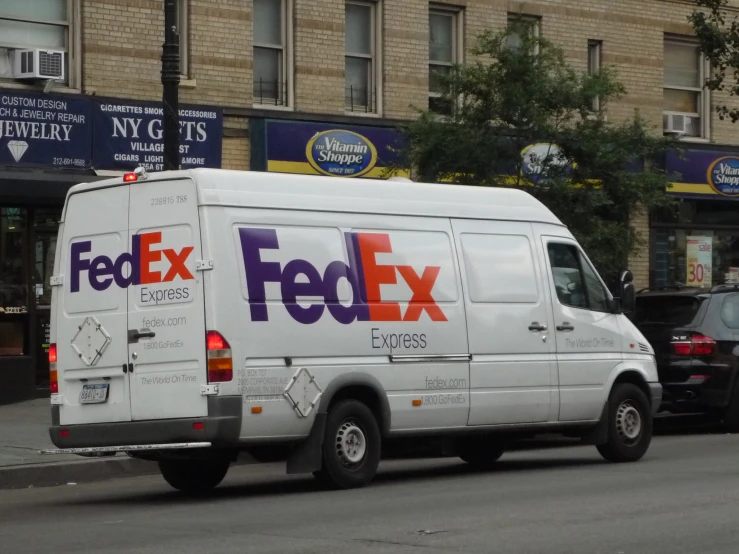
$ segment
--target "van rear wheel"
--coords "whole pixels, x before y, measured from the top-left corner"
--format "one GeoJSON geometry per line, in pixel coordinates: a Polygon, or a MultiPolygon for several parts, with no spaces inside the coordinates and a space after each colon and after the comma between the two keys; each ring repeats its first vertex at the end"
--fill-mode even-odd
{"type": "Polygon", "coordinates": [[[159,460],[158,465],[161,473],[166,482],[175,489],[188,494],[195,494],[204,493],[213,489],[221,483],[228,471],[230,464],[228,460],[207,461],[195,460],[159,460]]]}
{"type": "Polygon", "coordinates": [[[614,386],[609,399],[608,441],[604,444],[598,445],[597,449],[604,459],[616,463],[633,462],[642,458],[648,450],[652,439],[653,423],[650,404],[644,392],[638,387],[629,383],[620,383],[614,386]]]}
{"type": "Polygon", "coordinates": [[[370,409],[363,403],[356,400],[343,400],[330,408],[326,422],[325,433],[322,449],[322,469],[314,474],[319,482],[332,488],[345,489],[361,487],[370,483],[376,474],[381,455],[381,435],[376,419],[370,409]]]}

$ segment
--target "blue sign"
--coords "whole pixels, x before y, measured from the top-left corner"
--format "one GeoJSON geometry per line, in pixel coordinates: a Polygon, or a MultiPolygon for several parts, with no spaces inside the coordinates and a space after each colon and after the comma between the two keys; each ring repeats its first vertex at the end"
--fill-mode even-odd
{"type": "Polygon", "coordinates": [[[332,176],[344,176],[359,177],[364,175],[373,169],[377,162],[378,157],[376,147],[361,134],[345,130],[329,130],[316,134],[308,143],[306,149],[306,157],[311,166],[321,174],[332,176]]]}
{"type": "MultiPolygon", "coordinates": [[[[152,171],[164,171],[163,110],[161,104],[112,101],[108,102],[95,102],[92,109],[95,138],[92,157],[94,168],[99,169],[126,171],[141,166],[152,171]]],[[[192,106],[180,106],[180,168],[187,169],[200,167],[220,168],[222,155],[223,115],[221,109],[192,106]]]]}
{"type": "Polygon", "coordinates": [[[35,94],[21,94],[12,92],[0,91],[0,165],[20,167],[52,167],[66,169],[82,169],[89,168],[91,164],[92,142],[92,129],[90,104],[86,99],[63,96],[35,94]]]}
{"type": "Polygon", "coordinates": [[[340,177],[382,178],[387,167],[395,164],[399,161],[397,150],[403,148],[408,142],[395,128],[352,125],[337,125],[325,123],[278,120],[267,120],[265,127],[266,138],[265,142],[266,170],[272,172],[311,174],[319,174],[340,177]]]}
{"type": "Polygon", "coordinates": [[[726,156],[715,160],[710,165],[707,171],[707,182],[714,190],[720,194],[728,196],[739,196],[739,157],[733,156],[726,156]]]}

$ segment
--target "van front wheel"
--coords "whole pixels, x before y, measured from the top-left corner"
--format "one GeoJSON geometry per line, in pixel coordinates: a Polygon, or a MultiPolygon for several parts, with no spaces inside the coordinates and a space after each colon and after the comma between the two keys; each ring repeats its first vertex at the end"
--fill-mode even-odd
{"type": "Polygon", "coordinates": [[[319,481],[334,488],[345,489],[360,487],[371,482],[377,471],[381,455],[381,437],[378,424],[370,409],[364,403],[354,400],[343,400],[330,408],[327,419],[322,450],[322,469],[315,474],[319,481]]]}
{"type": "Polygon", "coordinates": [[[653,423],[649,401],[643,391],[633,384],[627,383],[621,383],[614,386],[609,399],[608,441],[604,444],[597,446],[598,451],[606,460],[617,463],[637,461],[643,457],[649,448],[652,439],[653,423]]]}
{"type": "Polygon", "coordinates": [[[224,478],[229,468],[230,464],[229,460],[209,461],[181,460],[160,460],[158,464],[161,473],[166,482],[175,489],[188,494],[204,493],[218,486],[224,478]]]}

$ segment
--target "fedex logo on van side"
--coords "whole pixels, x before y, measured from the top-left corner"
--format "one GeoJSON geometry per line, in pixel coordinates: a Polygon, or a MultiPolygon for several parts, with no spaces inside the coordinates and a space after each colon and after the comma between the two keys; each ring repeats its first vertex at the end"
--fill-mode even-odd
{"type": "Polygon", "coordinates": [[[347,324],[357,321],[418,321],[425,311],[433,322],[448,321],[445,315],[432,296],[432,291],[440,271],[441,266],[426,266],[420,275],[409,265],[378,265],[375,254],[393,252],[389,233],[344,233],[349,263],[339,260],[329,263],[322,275],[314,265],[303,259],[294,259],[284,263],[263,261],[261,255],[264,250],[278,250],[280,247],[276,230],[267,228],[238,228],[242,249],[251,316],[253,321],[268,321],[265,287],[266,283],[280,283],[282,303],[293,319],[303,324],[313,324],[321,318],[326,308],[337,322],[347,324]],[[407,284],[413,293],[404,315],[398,302],[382,301],[381,285],[397,284],[397,273],[407,284]],[[340,304],[337,288],[341,278],[346,278],[352,288],[352,302],[348,305],[340,304]],[[297,303],[297,297],[323,297],[323,302],[304,307],[297,303]]]}
{"type": "Polygon", "coordinates": [[[194,247],[186,246],[178,252],[174,249],[158,249],[154,246],[162,242],[162,232],[151,232],[133,235],[131,252],[124,252],[114,260],[103,254],[91,258],[84,255],[92,251],[92,240],[76,242],[71,245],[71,272],[70,289],[72,293],[80,291],[81,273],[86,272],[90,286],[97,291],[107,290],[114,281],[119,288],[126,288],[132,285],[154,284],[174,281],[178,276],[183,280],[193,280],[194,277],[185,264],[194,247]],[[163,257],[169,262],[169,269],[165,272],[152,269],[151,264],[162,261],[163,257]],[[125,265],[129,265],[129,271],[124,271],[125,265]]]}

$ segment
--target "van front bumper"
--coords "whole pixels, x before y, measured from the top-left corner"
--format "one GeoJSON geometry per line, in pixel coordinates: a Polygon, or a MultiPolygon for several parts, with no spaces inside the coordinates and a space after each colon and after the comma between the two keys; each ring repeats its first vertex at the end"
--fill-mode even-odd
{"type": "Polygon", "coordinates": [[[155,444],[195,442],[210,442],[215,447],[234,446],[238,441],[241,430],[243,401],[241,396],[208,397],[208,417],[173,419],[71,425],[59,425],[59,406],[52,406],[52,425],[49,429],[51,441],[58,448],[74,448],[155,444]],[[196,431],[194,423],[202,423],[202,429],[196,431]]]}

